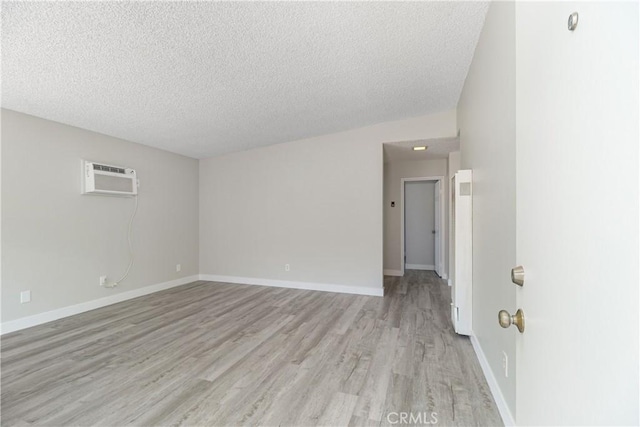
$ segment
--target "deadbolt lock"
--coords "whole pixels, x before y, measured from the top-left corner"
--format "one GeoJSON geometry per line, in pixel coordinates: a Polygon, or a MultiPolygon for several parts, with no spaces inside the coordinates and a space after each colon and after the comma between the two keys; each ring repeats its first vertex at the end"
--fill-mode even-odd
{"type": "Polygon", "coordinates": [[[513,283],[519,286],[523,286],[525,277],[524,274],[524,269],[522,266],[518,266],[511,269],[511,279],[513,283]]]}
{"type": "Polygon", "coordinates": [[[514,315],[510,315],[506,310],[500,310],[498,317],[499,323],[501,327],[506,328],[514,324],[518,329],[520,333],[524,332],[525,325],[524,314],[522,310],[518,309],[514,315]]]}

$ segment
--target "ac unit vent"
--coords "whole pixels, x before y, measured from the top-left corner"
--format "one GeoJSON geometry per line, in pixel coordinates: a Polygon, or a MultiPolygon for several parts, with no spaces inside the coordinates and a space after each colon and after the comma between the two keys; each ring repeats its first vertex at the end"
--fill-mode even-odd
{"type": "Polygon", "coordinates": [[[103,171],[117,173],[121,174],[125,174],[125,169],[111,166],[97,164],[93,163],[93,169],[103,171]]]}
{"type": "Polygon", "coordinates": [[[83,181],[82,194],[93,194],[117,196],[136,196],[138,184],[136,170],[129,168],[95,163],[87,161],[83,161],[83,181]]]}

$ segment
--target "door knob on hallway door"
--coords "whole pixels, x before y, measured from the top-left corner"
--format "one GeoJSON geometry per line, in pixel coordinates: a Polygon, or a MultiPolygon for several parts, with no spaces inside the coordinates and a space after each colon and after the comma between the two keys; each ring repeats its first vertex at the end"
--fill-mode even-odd
{"type": "Polygon", "coordinates": [[[504,328],[507,328],[512,325],[515,325],[518,329],[520,333],[524,332],[525,325],[524,314],[522,310],[518,309],[515,315],[511,315],[505,310],[500,310],[499,313],[498,318],[500,326],[504,328]]]}

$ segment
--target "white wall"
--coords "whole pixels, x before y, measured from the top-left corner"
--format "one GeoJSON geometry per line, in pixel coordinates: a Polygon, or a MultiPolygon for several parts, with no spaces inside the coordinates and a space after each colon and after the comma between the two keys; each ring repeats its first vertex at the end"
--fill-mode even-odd
{"type": "Polygon", "coordinates": [[[435,228],[435,182],[429,181],[405,182],[405,244],[406,264],[417,266],[424,268],[435,266],[435,237],[432,232],[435,228]]]}
{"type": "Polygon", "coordinates": [[[382,214],[380,208],[382,201],[382,145],[368,142],[335,141],[322,143],[300,142],[273,146],[201,160],[200,166],[201,200],[201,243],[200,247],[201,273],[206,274],[375,288],[382,288],[382,214]],[[284,264],[290,264],[290,272],[285,271],[284,264]]]}
{"type": "Polygon", "coordinates": [[[2,109],[2,322],[13,320],[192,275],[198,274],[198,161],[171,153],[54,122],[2,109]],[[99,286],[99,276],[106,275],[113,279],[123,274],[129,260],[126,237],[127,225],[135,201],[131,198],[123,198],[80,195],[82,158],[135,168],[141,183],[138,211],[134,225],[135,262],[127,279],[114,289],[106,289],[99,286]],[[32,303],[20,304],[19,297],[22,290],[32,290],[32,303]],[[182,272],[176,273],[175,265],[181,263],[182,272]]]}
{"type": "MultiPolygon", "coordinates": [[[[447,159],[435,159],[434,160],[389,162],[384,164],[384,270],[398,272],[402,269],[402,242],[401,219],[402,214],[401,197],[402,178],[447,176],[447,159]],[[395,201],[395,207],[391,207],[391,201],[395,201]]],[[[448,231],[445,227],[442,233],[445,238],[445,242],[448,242],[448,231]]],[[[448,193],[448,186],[445,182],[444,194],[448,193]]],[[[445,255],[448,251],[448,247],[445,247],[445,255]]],[[[446,272],[449,265],[445,265],[446,272]]]]}
{"type": "Polygon", "coordinates": [[[461,169],[473,169],[473,330],[484,353],[512,414],[515,410],[515,362],[516,358],[514,334],[497,327],[497,312],[502,309],[514,310],[516,306],[516,288],[510,281],[510,269],[515,266],[516,232],[515,177],[515,7],[513,2],[492,2],[488,12],[458,105],[458,122],[460,130],[461,156],[461,169]],[[502,367],[502,351],[507,353],[509,360],[509,377],[505,378],[502,367]]]}
{"type": "Polygon", "coordinates": [[[202,274],[328,285],[336,285],[378,290],[382,289],[383,228],[382,197],[383,173],[382,142],[435,138],[456,134],[455,111],[441,113],[381,124],[339,133],[201,160],[200,165],[200,265],[202,274]],[[290,272],[285,271],[284,264],[290,264],[290,272]]]}

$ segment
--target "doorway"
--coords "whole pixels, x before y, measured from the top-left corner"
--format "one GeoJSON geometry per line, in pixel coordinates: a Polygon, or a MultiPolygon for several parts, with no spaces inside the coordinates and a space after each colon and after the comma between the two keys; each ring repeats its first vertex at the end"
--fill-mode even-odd
{"type": "Polygon", "coordinates": [[[403,275],[406,269],[433,270],[439,277],[443,277],[444,269],[444,241],[443,237],[444,223],[444,206],[442,176],[435,177],[401,178],[401,271],[403,275]]]}

